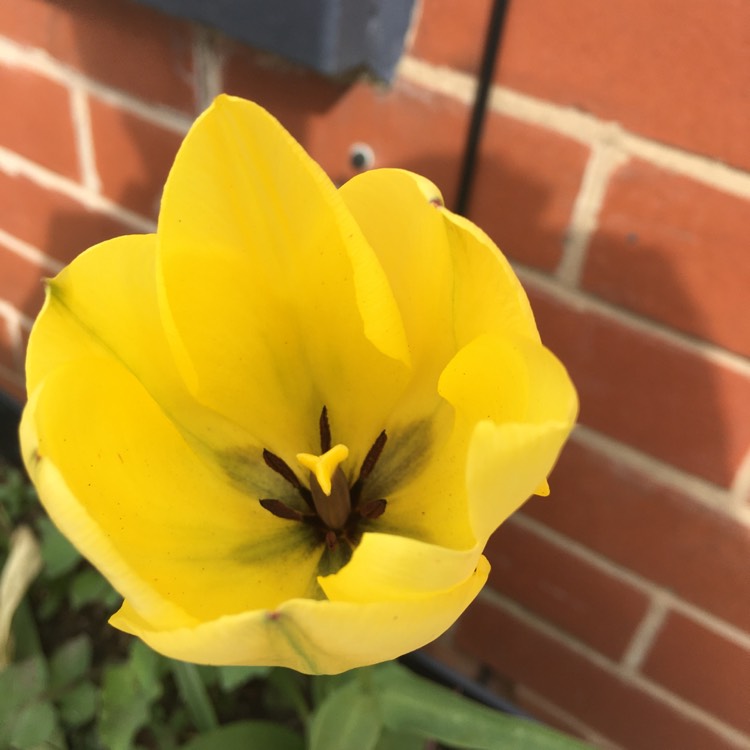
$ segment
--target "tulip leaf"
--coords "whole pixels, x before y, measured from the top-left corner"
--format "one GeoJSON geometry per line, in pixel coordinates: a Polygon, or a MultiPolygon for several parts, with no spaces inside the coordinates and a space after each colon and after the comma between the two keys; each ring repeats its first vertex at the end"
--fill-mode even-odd
{"type": "Polygon", "coordinates": [[[468,750],[496,750],[499,746],[506,750],[583,750],[587,745],[534,722],[500,713],[416,676],[408,670],[395,664],[386,664],[373,670],[373,680],[378,688],[376,692],[384,725],[393,731],[410,733],[468,750]]]}
{"type": "Polygon", "coordinates": [[[75,548],[48,518],[41,518],[38,522],[38,527],[41,534],[41,552],[44,562],[43,575],[49,579],[55,579],[72,570],[81,558],[80,554],[75,548]]]}
{"type": "Polygon", "coordinates": [[[172,665],[172,669],[180,696],[186,704],[193,723],[197,729],[204,732],[219,727],[214,707],[209,697],[200,673],[196,665],[184,662],[174,661],[172,665]]]}
{"type": "Polygon", "coordinates": [[[252,679],[258,679],[266,677],[270,673],[271,667],[237,666],[222,666],[217,668],[218,683],[223,692],[230,692],[252,679]]]}
{"type": "Polygon", "coordinates": [[[355,747],[359,750],[375,750],[381,733],[382,725],[375,697],[368,691],[360,680],[355,680],[333,691],[313,714],[309,729],[309,750],[350,750],[355,747]]]}
{"type": "Polygon", "coordinates": [[[98,602],[107,607],[113,607],[120,597],[104,577],[93,568],[88,567],[75,574],[69,590],[69,599],[71,607],[77,610],[87,604],[98,602]]]}
{"type": "Polygon", "coordinates": [[[399,733],[384,729],[374,750],[424,750],[426,742],[425,738],[420,736],[408,733],[399,733]]]}
{"type": "Polygon", "coordinates": [[[58,701],[59,713],[64,723],[70,727],[80,727],[94,718],[98,702],[98,691],[95,685],[90,682],[82,682],[64,693],[58,701]]]}
{"type": "Polygon", "coordinates": [[[22,708],[15,719],[10,738],[10,745],[14,748],[34,748],[50,740],[57,731],[57,720],[55,710],[49,702],[37,702],[26,705],[22,708]]]}
{"type": "Polygon", "coordinates": [[[269,721],[240,721],[223,726],[204,733],[182,746],[181,750],[248,750],[252,748],[261,748],[269,750],[304,750],[304,742],[302,737],[289,729],[269,721]]]}
{"type": "Polygon", "coordinates": [[[50,689],[58,690],[72,684],[82,677],[90,668],[92,657],[92,647],[90,638],[86,635],[81,635],[66,642],[56,650],[49,661],[50,677],[50,689]]]}
{"type": "Polygon", "coordinates": [[[161,683],[141,680],[131,661],[124,664],[110,665],[104,672],[98,728],[101,743],[110,750],[130,750],[133,738],[137,731],[149,721],[151,704],[160,696],[162,688],[161,683]]]}

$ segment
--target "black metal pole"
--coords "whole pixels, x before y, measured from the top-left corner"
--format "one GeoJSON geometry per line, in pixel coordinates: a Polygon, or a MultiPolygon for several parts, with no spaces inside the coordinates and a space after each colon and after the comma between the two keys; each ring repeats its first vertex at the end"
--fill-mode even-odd
{"type": "Polygon", "coordinates": [[[464,152],[455,208],[455,212],[462,215],[466,214],[469,204],[476,166],[477,155],[485,118],[488,98],[491,86],[500,43],[510,0],[495,0],[493,6],[487,31],[475,98],[464,152]]]}

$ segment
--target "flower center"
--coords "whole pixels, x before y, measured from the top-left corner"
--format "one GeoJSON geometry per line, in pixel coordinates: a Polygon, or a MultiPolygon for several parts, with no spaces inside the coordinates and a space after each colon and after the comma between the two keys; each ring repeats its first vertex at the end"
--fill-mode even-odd
{"type": "Polygon", "coordinates": [[[260,505],[277,517],[307,523],[317,531],[330,550],[335,550],[342,541],[353,549],[361,538],[361,523],[378,518],[385,510],[387,502],[384,498],[365,499],[363,489],[383,450],[387,439],[385,431],[381,432],[365,457],[356,480],[351,486],[341,467],[349,454],[348,448],[342,444],[331,445],[331,436],[326,407],[323,407],[319,424],[321,448],[321,455],[299,453],[296,457],[300,465],[308,470],[308,487],[304,486],[290,466],[270,451],[264,450],[263,457],[267,466],[280,475],[296,489],[306,504],[307,511],[298,510],[277,499],[260,499],[260,505]]]}

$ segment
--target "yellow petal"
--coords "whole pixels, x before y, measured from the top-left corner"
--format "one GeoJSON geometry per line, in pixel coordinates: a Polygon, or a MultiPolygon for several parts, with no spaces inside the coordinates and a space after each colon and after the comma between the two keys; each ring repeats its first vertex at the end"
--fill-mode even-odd
{"type": "Polygon", "coordinates": [[[41,382],[24,414],[22,433],[23,456],[45,507],[59,528],[111,581],[141,615],[168,627],[261,607],[274,607],[288,598],[319,595],[316,576],[322,549],[305,525],[279,519],[261,508],[256,498],[236,490],[222,474],[200,460],[134,377],[111,361],[103,358],[83,360],[57,368],[41,382]]]}
{"type": "Polygon", "coordinates": [[[490,565],[480,556],[474,574],[455,587],[413,600],[379,601],[362,604],[336,601],[290,600],[272,611],[254,611],[226,617],[192,627],[160,630],[135,614],[126,602],[110,622],[116,626],[141,638],[159,652],[183,660],[211,664],[281,665],[306,673],[335,674],[354,668],[391,659],[425,645],[450,627],[475,597],[486,581],[490,565]]]}
{"type": "Polygon", "coordinates": [[[519,338],[511,339],[487,335],[478,338],[461,350],[445,369],[440,381],[440,392],[456,409],[458,434],[466,434],[468,446],[466,477],[473,529],[479,539],[485,539],[536,490],[541,488],[574,424],[577,412],[577,396],[563,366],[546,348],[532,340],[519,338]]]}
{"type": "Polygon", "coordinates": [[[347,565],[336,573],[319,579],[320,585],[330,600],[363,603],[378,601],[396,601],[433,596],[435,592],[450,589],[460,584],[473,574],[482,549],[477,546],[466,550],[455,550],[405,537],[367,532],[347,565]]]}
{"type": "MultiPolygon", "coordinates": [[[[452,308],[454,278],[451,255],[443,217],[429,200],[440,195],[438,189],[419,175],[396,169],[376,169],[359,174],[341,187],[339,192],[377,256],[387,275],[401,313],[409,344],[412,362],[423,393],[410,393],[407,406],[413,405],[413,398],[428,393],[435,399],[437,378],[445,362],[455,351],[452,308]]],[[[432,402],[422,407],[431,408],[432,402]]]]}
{"type": "Polygon", "coordinates": [[[529,302],[521,284],[507,260],[488,236],[469,220],[444,209],[439,209],[444,218],[454,266],[454,300],[453,313],[457,344],[461,347],[480,334],[491,333],[527,337],[538,341],[539,337],[529,302]]]}
{"type": "Polygon", "coordinates": [[[45,376],[55,368],[82,358],[101,357],[109,359],[138,379],[191,444],[224,467],[238,462],[232,455],[241,449],[246,455],[253,450],[260,456],[260,448],[248,433],[234,423],[199,405],[190,394],[170,352],[163,326],[156,285],[156,255],[157,241],[155,235],[134,235],[113,239],[88,249],[48,283],[45,304],[32,329],[26,359],[27,386],[29,393],[35,390],[45,376]]]}
{"type": "Polygon", "coordinates": [[[165,188],[158,228],[164,314],[172,346],[198,400],[252,430],[263,446],[290,461],[298,451],[318,451],[317,419],[326,404],[335,441],[345,442],[360,461],[382,427],[382,418],[406,380],[408,352],[399,312],[381,266],[328,178],[270,114],[250,102],[222,95],[194,124],[180,149],[165,188]]]}

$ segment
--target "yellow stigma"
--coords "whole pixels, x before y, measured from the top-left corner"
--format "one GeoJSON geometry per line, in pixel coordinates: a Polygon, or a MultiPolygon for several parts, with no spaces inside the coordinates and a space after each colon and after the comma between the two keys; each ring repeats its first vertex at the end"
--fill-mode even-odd
{"type": "Polygon", "coordinates": [[[306,453],[299,453],[296,457],[299,463],[313,473],[325,495],[330,497],[332,485],[332,478],[334,473],[338,467],[349,455],[349,450],[344,444],[337,444],[326,452],[319,456],[306,453]]]}

